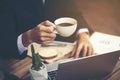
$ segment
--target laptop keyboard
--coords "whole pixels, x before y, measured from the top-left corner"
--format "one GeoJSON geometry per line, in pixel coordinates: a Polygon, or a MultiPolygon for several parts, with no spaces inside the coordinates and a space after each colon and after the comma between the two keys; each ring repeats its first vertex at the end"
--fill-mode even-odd
{"type": "Polygon", "coordinates": [[[48,71],[49,80],[56,80],[56,77],[55,79],[57,72],[57,70],[49,72],[48,71]]]}

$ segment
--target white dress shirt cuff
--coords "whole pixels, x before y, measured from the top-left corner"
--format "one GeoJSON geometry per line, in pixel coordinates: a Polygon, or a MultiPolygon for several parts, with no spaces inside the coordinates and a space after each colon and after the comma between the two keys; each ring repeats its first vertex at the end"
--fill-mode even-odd
{"type": "Polygon", "coordinates": [[[78,35],[81,33],[85,32],[89,34],[89,32],[88,28],[81,28],[83,29],[79,29],[77,32],[77,36],[78,35]]]}
{"type": "MultiPolygon", "coordinates": [[[[88,28],[82,28],[78,30],[76,36],[77,36],[82,33],[85,32],[89,34],[89,32],[88,28]]],[[[73,44],[76,44],[76,42],[75,40],[73,44]]]]}
{"type": "Polygon", "coordinates": [[[20,54],[21,55],[26,49],[27,51],[27,47],[24,47],[23,43],[22,42],[22,34],[18,36],[17,41],[18,50],[20,54]]]}

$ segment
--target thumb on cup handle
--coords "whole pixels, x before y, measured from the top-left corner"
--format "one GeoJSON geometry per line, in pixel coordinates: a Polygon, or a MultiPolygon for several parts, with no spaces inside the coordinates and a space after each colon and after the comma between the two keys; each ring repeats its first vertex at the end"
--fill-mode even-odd
{"type": "Polygon", "coordinates": [[[55,29],[53,32],[53,33],[58,34],[59,34],[57,30],[55,29]]]}

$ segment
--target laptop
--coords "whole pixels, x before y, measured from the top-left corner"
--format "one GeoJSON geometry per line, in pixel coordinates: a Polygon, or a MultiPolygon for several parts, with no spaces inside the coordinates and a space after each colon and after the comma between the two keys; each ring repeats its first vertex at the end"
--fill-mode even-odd
{"type": "Polygon", "coordinates": [[[82,58],[74,59],[70,59],[61,61],[57,66],[57,67],[56,71],[54,68],[53,71],[48,72],[49,78],[49,80],[89,80],[96,77],[106,76],[112,72],[118,60],[120,55],[120,51],[113,51],[115,52],[110,52],[108,53],[95,55],[82,58]],[[53,74],[55,75],[50,75],[53,74]]]}

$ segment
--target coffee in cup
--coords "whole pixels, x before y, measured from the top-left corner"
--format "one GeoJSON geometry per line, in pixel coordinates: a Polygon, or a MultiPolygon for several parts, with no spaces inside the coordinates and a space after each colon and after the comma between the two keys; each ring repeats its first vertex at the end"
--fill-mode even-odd
{"type": "Polygon", "coordinates": [[[58,34],[64,37],[68,37],[72,35],[76,30],[77,26],[77,20],[73,19],[75,18],[65,17],[60,18],[56,19],[54,23],[55,23],[56,27],[56,30],[58,34]]]}

